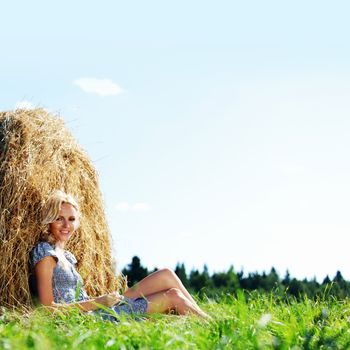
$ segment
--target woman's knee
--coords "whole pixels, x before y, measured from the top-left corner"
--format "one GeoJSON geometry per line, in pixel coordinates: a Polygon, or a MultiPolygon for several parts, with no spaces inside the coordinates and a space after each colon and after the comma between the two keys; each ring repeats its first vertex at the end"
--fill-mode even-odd
{"type": "Polygon", "coordinates": [[[166,294],[167,298],[171,300],[172,302],[177,303],[185,301],[183,300],[185,299],[183,294],[180,289],[176,288],[169,288],[171,289],[167,290],[165,294],[166,294]]]}
{"type": "Polygon", "coordinates": [[[176,278],[176,275],[174,271],[168,268],[164,268],[160,270],[160,271],[164,277],[168,279],[172,279],[176,278]]]}

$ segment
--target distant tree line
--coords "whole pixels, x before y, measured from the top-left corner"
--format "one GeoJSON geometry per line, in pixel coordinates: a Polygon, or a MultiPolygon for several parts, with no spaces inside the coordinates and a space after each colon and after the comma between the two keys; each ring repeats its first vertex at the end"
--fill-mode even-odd
{"type": "MultiPolygon", "coordinates": [[[[293,296],[297,298],[302,298],[306,296],[313,298],[325,296],[331,296],[338,299],[343,299],[350,296],[350,283],[344,279],[340,271],[338,271],[332,281],[327,275],[322,283],[318,283],[315,278],[310,280],[305,279],[301,280],[291,277],[288,271],[282,279],[273,266],[268,274],[264,272],[260,274],[256,272],[245,275],[243,271],[237,272],[236,273],[232,265],[226,272],[216,272],[210,275],[208,271],[207,265],[205,265],[202,271],[194,269],[187,273],[184,263],[178,263],[175,268],[175,272],[185,286],[190,292],[203,296],[213,297],[220,294],[234,294],[239,290],[267,292],[273,292],[283,297],[293,296]]],[[[150,271],[142,265],[139,257],[134,256],[130,264],[122,270],[123,274],[128,276],[129,286],[131,286],[145,277],[150,273],[156,271],[157,268],[150,271]]]]}

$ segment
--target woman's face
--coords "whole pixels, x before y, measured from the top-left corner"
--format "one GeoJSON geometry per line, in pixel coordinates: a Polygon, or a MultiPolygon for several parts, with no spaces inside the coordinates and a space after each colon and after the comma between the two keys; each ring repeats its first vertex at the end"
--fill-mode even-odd
{"type": "Polygon", "coordinates": [[[73,233],[78,222],[78,213],[76,209],[72,205],[67,203],[63,203],[60,210],[59,215],[54,222],[50,223],[49,228],[51,233],[54,237],[57,242],[63,243],[63,244],[67,242],[73,233]]]}

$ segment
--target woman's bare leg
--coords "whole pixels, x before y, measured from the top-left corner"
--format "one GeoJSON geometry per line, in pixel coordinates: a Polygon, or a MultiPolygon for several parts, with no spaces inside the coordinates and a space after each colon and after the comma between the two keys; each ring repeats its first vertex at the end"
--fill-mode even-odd
{"type": "Polygon", "coordinates": [[[179,289],[183,294],[196,308],[200,310],[199,306],[188,292],[176,274],[172,270],[168,269],[163,269],[152,273],[130,288],[127,289],[124,295],[131,298],[137,298],[135,297],[145,296],[170,289],[175,288],[179,289]]]}
{"type": "Polygon", "coordinates": [[[207,318],[208,316],[202,311],[197,309],[183,294],[179,289],[175,288],[171,288],[171,289],[163,291],[148,295],[146,298],[148,301],[147,313],[161,313],[175,311],[179,314],[182,315],[190,314],[191,313],[200,317],[207,318]]]}

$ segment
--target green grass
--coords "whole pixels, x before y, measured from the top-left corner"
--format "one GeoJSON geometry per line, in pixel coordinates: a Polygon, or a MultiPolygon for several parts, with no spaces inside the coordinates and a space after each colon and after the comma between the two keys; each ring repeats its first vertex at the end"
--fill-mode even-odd
{"type": "Polygon", "coordinates": [[[237,297],[222,296],[216,300],[210,299],[201,302],[202,308],[214,318],[210,321],[201,321],[194,317],[180,317],[173,315],[157,315],[138,321],[130,318],[121,320],[119,324],[100,320],[90,315],[83,315],[73,310],[68,314],[54,315],[38,310],[24,316],[13,312],[5,312],[0,317],[0,349],[169,349],[319,349],[350,349],[350,300],[338,301],[328,296],[314,302],[306,298],[300,302],[293,299],[285,301],[274,295],[264,295],[257,293],[247,294],[239,293],[237,297]]]}

